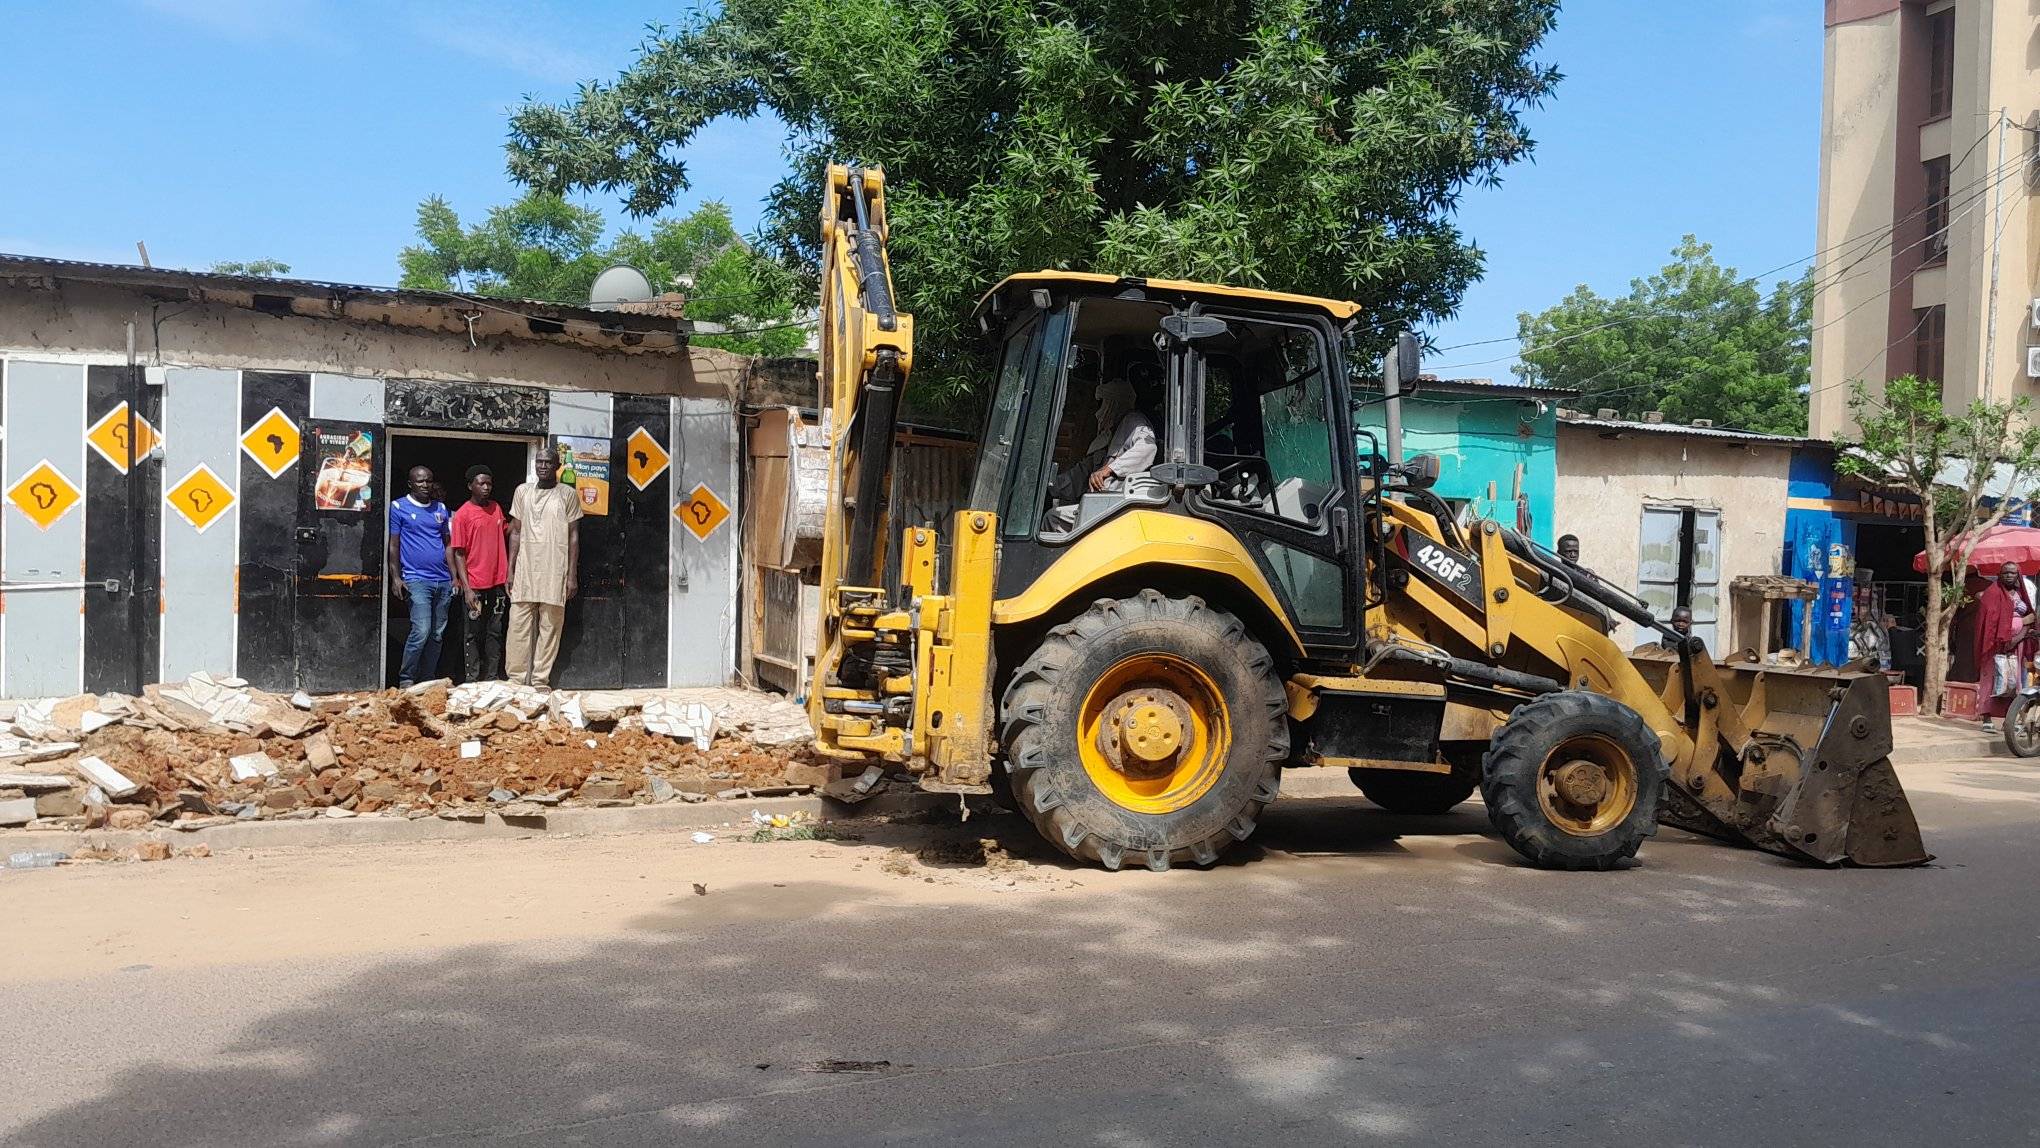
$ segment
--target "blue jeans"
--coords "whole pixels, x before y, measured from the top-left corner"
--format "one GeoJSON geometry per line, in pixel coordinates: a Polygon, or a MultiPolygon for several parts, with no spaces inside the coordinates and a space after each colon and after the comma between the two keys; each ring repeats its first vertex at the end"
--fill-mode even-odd
{"type": "Polygon", "coordinates": [[[436,675],[440,657],[442,636],[448,619],[449,607],[454,595],[454,585],[450,582],[404,579],[404,585],[408,593],[410,612],[410,628],[404,649],[398,684],[407,686],[436,675]]]}

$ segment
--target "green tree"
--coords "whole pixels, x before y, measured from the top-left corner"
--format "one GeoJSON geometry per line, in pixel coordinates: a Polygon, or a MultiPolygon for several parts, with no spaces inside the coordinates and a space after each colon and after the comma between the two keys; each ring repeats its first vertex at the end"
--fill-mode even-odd
{"type": "Polygon", "coordinates": [[[1848,405],[1859,432],[1854,441],[1840,440],[1837,470],[1908,490],[1930,511],[1923,518],[1928,569],[1925,624],[1924,712],[1937,713],[1947,677],[1951,627],[1964,592],[1964,576],[1984,532],[2004,520],[2017,499],[2031,500],[2040,476],[2040,431],[2031,400],[2023,395],[2003,404],[1975,400],[1963,411],[1952,414],[1945,409],[1939,384],[1908,375],[1887,382],[1877,395],[1862,381],[1852,382],[1848,405]]]}
{"type": "Polygon", "coordinates": [[[657,221],[646,237],[625,231],[609,252],[612,260],[640,268],[659,289],[680,291],[687,296],[686,315],[697,322],[719,325],[734,333],[694,335],[693,342],[748,354],[774,356],[789,355],[801,349],[807,338],[806,325],[797,320],[792,300],[800,291],[792,275],[748,245],[734,228],[727,206],[710,200],[683,218],[657,221]]]}
{"type": "Polygon", "coordinates": [[[790,276],[747,244],[737,233],[725,205],[709,201],[684,218],[655,221],[648,236],[627,232],[604,244],[605,221],[599,212],[542,192],[529,192],[513,203],[492,209],[482,222],[464,226],[454,209],[438,196],[429,197],[417,208],[418,243],[401,250],[401,287],[572,304],[585,304],[595,277],[611,265],[628,264],[644,272],[656,290],[685,293],[687,318],[728,328],[731,334],[697,334],[692,341],[748,354],[784,355],[800,349],[806,337],[790,302],[795,292],[790,276]]]}
{"type": "Polygon", "coordinates": [[[1715,262],[1711,247],[1688,234],[1673,251],[1674,260],[1651,277],[1633,280],[1627,296],[1603,297],[1582,284],[1558,304],[1536,315],[1519,314],[1520,363],[1514,372],[1527,381],[1582,389],[1581,405],[1589,409],[1614,408],[1629,418],[1657,409],[1676,422],[1711,419],[1718,425],[1768,433],[1805,433],[1810,355],[1811,273],[1780,283],[1766,297],[1757,282],[1715,262]]]}
{"type": "Polygon", "coordinates": [[[482,222],[464,226],[451,206],[435,194],[421,203],[416,214],[419,243],[400,252],[400,287],[452,291],[488,297],[529,299],[563,303],[585,303],[594,278],[607,266],[601,244],[605,223],[600,213],[549,194],[529,192],[510,204],[492,208],[482,222]]]}
{"type": "Polygon", "coordinates": [[[987,0],[727,0],[674,30],[656,30],[635,63],[613,81],[588,84],[566,105],[526,104],[512,117],[508,164],[515,179],[550,192],[595,188],[620,193],[636,215],[657,213],[691,185],[683,148],[712,119],[772,113],[786,123],[791,172],[768,197],[763,237],[769,250],[813,289],[821,183],[828,160],[857,160],[886,168],[896,291],[916,319],[916,385],[923,398],[960,399],[977,385],[968,317],[976,297],[1005,274],[1042,267],[1195,277],[1357,299],[1377,331],[1451,313],[1482,259],[1449,216],[1468,183],[1490,183],[1533,147],[1519,113],[1551,93],[1559,74],[1530,56],[1554,23],[1557,0],[1387,0],[1350,4],[1273,0],[1242,4],[987,0]]]}
{"type": "Polygon", "coordinates": [[[273,259],[258,259],[249,261],[220,261],[213,264],[210,269],[210,273],[226,275],[237,275],[269,278],[288,275],[292,269],[289,264],[273,259]]]}

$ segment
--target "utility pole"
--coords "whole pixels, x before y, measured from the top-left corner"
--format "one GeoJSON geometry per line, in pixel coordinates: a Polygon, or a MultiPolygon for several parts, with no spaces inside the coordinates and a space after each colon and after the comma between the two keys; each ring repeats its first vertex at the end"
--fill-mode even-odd
{"type": "Polygon", "coordinates": [[[1996,177],[1992,187],[1992,232],[1989,287],[1987,307],[1985,352],[1981,371],[1979,397],[1988,402],[1996,398],[1990,389],[1995,363],[1995,348],[1997,335],[2001,240],[2002,184],[2006,181],[2005,154],[2008,123],[2008,109],[2001,107],[1998,111],[1997,154],[1994,170],[1996,177]]]}

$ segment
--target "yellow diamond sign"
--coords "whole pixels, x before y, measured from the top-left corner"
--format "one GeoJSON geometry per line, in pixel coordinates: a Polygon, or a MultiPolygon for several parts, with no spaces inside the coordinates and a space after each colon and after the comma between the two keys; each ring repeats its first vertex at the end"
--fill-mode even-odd
{"type": "Polygon", "coordinates": [[[164,494],[165,503],[200,533],[222,517],[237,499],[234,492],[208,465],[197,465],[164,494]]]}
{"type": "Polygon", "coordinates": [[[666,469],[670,461],[668,453],[653,435],[640,425],[628,437],[626,443],[626,474],[635,488],[642,491],[666,469]]]}
{"type": "Polygon", "coordinates": [[[137,450],[130,450],[128,440],[130,425],[128,404],[122,401],[86,431],[87,442],[102,458],[124,475],[135,458],[147,456],[158,443],[159,437],[154,427],[144,418],[133,419],[137,450]]]}
{"type": "Polygon", "coordinates": [[[81,491],[47,460],[42,459],[7,490],[6,497],[38,528],[46,531],[82,499],[81,491]]]}
{"type": "Polygon", "coordinates": [[[300,430],[296,423],[278,408],[273,408],[246,431],[239,441],[243,449],[271,478],[279,478],[299,459],[302,446],[300,430]]]}
{"type": "Polygon", "coordinates": [[[673,513],[698,540],[704,541],[717,530],[730,515],[729,507],[704,483],[697,485],[684,501],[675,506],[673,513]]]}

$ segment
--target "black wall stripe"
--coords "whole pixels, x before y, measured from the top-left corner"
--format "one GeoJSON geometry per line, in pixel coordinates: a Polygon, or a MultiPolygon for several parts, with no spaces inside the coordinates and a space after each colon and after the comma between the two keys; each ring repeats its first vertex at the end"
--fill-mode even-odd
{"type": "Polygon", "coordinates": [[[625,545],[622,557],[624,592],[622,684],[628,687],[657,687],[667,685],[668,661],[670,538],[670,467],[639,493],[627,479],[627,438],[635,427],[642,426],[671,452],[670,423],[671,400],[665,396],[618,395],[615,400],[612,503],[621,502],[625,545]]]}
{"type": "MultiPolygon", "coordinates": [[[[161,464],[145,459],[131,466],[131,478],[87,447],[85,467],[85,578],[89,581],[117,580],[122,588],[116,595],[88,588],[84,595],[83,681],[86,691],[136,693],[158,676],[160,619],[160,522],[161,464]]],[[[90,366],[87,373],[86,418],[80,434],[125,402],[131,402],[152,427],[161,428],[161,388],[147,385],[142,367],[90,366]]]]}
{"type": "Polygon", "coordinates": [[[576,596],[567,603],[559,655],[553,674],[553,684],[570,688],[598,688],[615,685],[623,681],[624,630],[638,621],[625,611],[623,565],[627,549],[623,534],[623,518],[618,502],[618,484],[629,485],[620,473],[620,453],[612,437],[609,514],[584,516],[580,521],[576,596]]]}
{"type": "MultiPolygon", "coordinates": [[[[298,631],[295,604],[298,510],[304,468],[302,437],[309,413],[310,375],[243,371],[241,378],[241,426],[236,428],[237,438],[277,408],[300,428],[300,460],[278,478],[272,476],[244,450],[238,452],[240,545],[238,591],[237,672],[258,689],[287,692],[298,688],[298,631]]],[[[259,441],[258,450],[275,445],[259,441]]]]}
{"type": "MultiPolygon", "coordinates": [[[[287,480],[295,491],[299,509],[290,529],[296,551],[293,599],[296,623],[294,637],[298,687],[314,693],[381,688],[378,637],[381,625],[386,546],[386,493],[382,488],[382,469],[390,444],[383,425],[339,420],[306,421],[302,424],[306,453],[287,480]],[[313,508],[320,431],[346,439],[361,431],[374,436],[372,499],[363,511],[318,511],[313,508]]],[[[245,636],[250,620],[241,620],[245,636]]]]}

